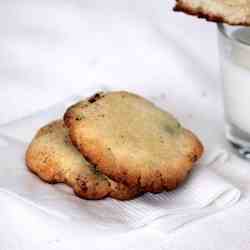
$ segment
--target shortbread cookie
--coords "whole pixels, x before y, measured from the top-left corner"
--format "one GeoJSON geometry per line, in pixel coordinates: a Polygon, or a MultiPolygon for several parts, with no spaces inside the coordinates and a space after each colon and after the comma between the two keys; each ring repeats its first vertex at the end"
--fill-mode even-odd
{"type": "Polygon", "coordinates": [[[68,130],[62,121],[55,121],[40,129],[30,145],[26,153],[26,162],[29,169],[36,174],[43,180],[49,183],[65,183],[72,187],[75,193],[80,197],[88,199],[100,199],[109,196],[117,199],[124,200],[130,199],[138,195],[140,193],[134,188],[130,188],[120,183],[115,182],[99,172],[94,166],[87,162],[77,149],[72,144],[68,135],[68,130]]]}
{"type": "Polygon", "coordinates": [[[201,157],[203,151],[203,147],[197,137],[189,131],[183,128],[177,120],[169,113],[158,108],[152,103],[140,96],[123,91],[119,92],[99,93],[88,99],[74,105],[67,110],[64,116],[65,123],[69,128],[69,133],[73,144],[77,146],[79,150],[96,168],[109,177],[117,182],[121,182],[131,187],[140,187],[143,191],[154,192],[159,192],[166,189],[169,190],[174,188],[183,181],[195,162],[201,157]]]}
{"type": "Polygon", "coordinates": [[[243,25],[250,26],[250,0],[176,0],[176,5],[174,9],[176,11],[182,11],[188,14],[195,15],[201,18],[205,18],[210,21],[223,22],[233,25],[243,25]]]}

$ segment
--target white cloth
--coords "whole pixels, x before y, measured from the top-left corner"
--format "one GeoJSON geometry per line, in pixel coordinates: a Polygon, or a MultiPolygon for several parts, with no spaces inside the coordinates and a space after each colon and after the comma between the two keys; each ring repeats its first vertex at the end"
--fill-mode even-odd
{"type": "MultiPolygon", "coordinates": [[[[141,227],[135,230],[123,232],[112,245],[99,238],[88,240],[83,228],[67,222],[63,224],[62,217],[52,216],[45,211],[34,207],[34,203],[27,202],[30,194],[26,194],[25,200],[21,199],[17,189],[6,193],[6,188],[16,187],[17,183],[8,186],[8,176],[1,171],[6,171],[8,161],[0,161],[0,174],[4,191],[0,193],[0,249],[91,249],[98,245],[109,245],[109,249],[135,249],[152,250],[209,249],[245,250],[250,248],[250,225],[250,191],[249,186],[250,180],[249,163],[239,159],[232,154],[224,139],[223,116],[221,98],[216,32],[215,25],[171,11],[174,1],[128,0],[74,0],[70,1],[44,0],[2,1],[0,3],[0,56],[0,124],[6,124],[0,131],[5,136],[0,142],[0,158],[4,157],[4,149],[9,152],[7,136],[13,136],[24,143],[30,139],[36,128],[36,124],[43,125],[40,118],[26,126],[24,121],[8,123],[53,105],[72,95],[85,95],[86,90],[104,88],[132,90],[147,96],[151,96],[157,104],[175,114],[185,126],[193,130],[201,137],[206,149],[201,165],[206,165],[217,159],[217,163],[209,165],[209,173],[221,176],[233,191],[232,186],[242,191],[242,197],[238,203],[231,208],[223,209],[219,213],[202,214],[203,219],[194,218],[192,223],[182,224],[193,219],[189,214],[187,218],[178,214],[178,220],[174,217],[165,216],[156,220],[149,226],[141,227]],[[179,220],[183,220],[173,233],[168,225],[179,220]]],[[[47,121],[63,112],[59,109],[53,114],[45,111],[47,121]]],[[[10,158],[14,162],[19,154],[12,154],[10,158]]],[[[211,185],[205,192],[211,194],[211,185]]],[[[58,187],[53,192],[63,192],[58,187]]],[[[13,181],[17,177],[12,170],[13,181]]],[[[21,169],[16,174],[24,173],[21,169]]]]}
{"type": "MultiPolygon", "coordinates": [[[[102,242],[101,246],[96,245],[91,247],[94,249],[100,247],[110,249],[110,245],[118,247],[115,243],[111,243],[110,239],[124,238],[124,234],[130,234],[137,229],[147,225],[151,225],[157,219],[164,218],[165,223],[164,232],[169,232],[191,221],[219,211],[234,204],[240,198],[240,190],[235,187],[216,174],[207,167],[215,166],[216,169],[226,160],[224,151],[215,151],[214,154],[204,160],[200,165],[196,167],[187,181],[179,188],[174,191],[161,193],[156,195],[150,194],[146,194],[134,200],[125,202],[120,202],[109,198],[101,201],[88,201],[79,199],[73,194],[71,189],[62,184],[54,185],[45,184],[38,178],[29,172],[26,167],[24,161],[25,150],[38,128],[46,124],[51,121],[62,117],[65,110],[69,105],[80,99],[78,96],[73,96],[65,101],[55,105],[50,108],[27,117],[7,124],[0,127],[0,141],[1,149],[0,162],[4,162],[0,174],[0,193],[17,199],[41,213],[41,211],[55,220],[60,224],[65,225],[70,228],[81,228],[81,232],[86,236],[85,242],[90,242],[99,237],[108,242],[106,245],[102,242]]],[[[150,97],[159,105],[163,106],[167,98],[164,95],[160,97],[150,97]]],[[[85,96],[93,94],[93,90],[85,90],[85,96]]],[[[68,239],[70,241],[75,240],[76,237],[68,239]]]]}
{"type": "MultiPolygon", "coordinates": [[[[146,194],[134,200],[126,202],[119,202],[111,199],[107,199],[96,202],[82,200],[75,197],[70,190],[63,185],[55,185],[57,186],[46,185],[27,171],[23,159],[27,145],[38,128],[48,123],[49,121],[61,118],[67,106],[77,100],[77,97],[73,97],[64,102],[59,104],[52,108],[22,120],[13,122],[0,128],[0,133],[6,134],[10,137],[0,135],[0,140],[5,143],[1,148],[0,162],[4,162],[0,176],[0,186],[3,192],[13,192],[31,201],[37,207],[46,211],[53,216],[57,216],[70,222],[79,222],[83,231],[86,226],[86,232],[93,230],[96,236],[99,230],[101,231],[99,235],[106,233],[115,234],[121,231],[129,231],[146,225],[158,218],[165,216],[169,216],[169,222],[166,230],[171,230],[190,220],[200,216],[205,213],[214,212],[224,207],[230,206],[240,198],[240,191],[205,167],[198,166],[193,172],[187,182],[175,191],[162,193],[157,195],[150,194],[146,194]],[[15,133],[19,139],[23,139],[25,144],[10,138],[16,138],[15,133]]],[[[222,152],[218,152],[217,159],[208,165],[214,164],[219,165],[222,152]]]]}

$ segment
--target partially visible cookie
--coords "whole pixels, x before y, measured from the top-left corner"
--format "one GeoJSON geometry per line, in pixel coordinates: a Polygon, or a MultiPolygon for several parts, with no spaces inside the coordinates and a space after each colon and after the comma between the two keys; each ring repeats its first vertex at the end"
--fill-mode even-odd
{"type": "Polygon", "coordinates": [[[99,172],[94,166],[87,162],[79,152],[72,144],[68,135],[68,131],[62,120],[58,121],[55,121],[40,129],[26,151],[26,163],[29,169],[36,174],[43,180],[49,183],[65,183],[72,187],[75,193],[80,197],[88,199],[100,199],[108,196],[122,200],[132,199],[140,193],[136,189],[130,188],[122,184],[113,181],[99,172]]]}
{"type": "Polygon", "coordinates": [[[73,144],[77,146],[81,153],[103,173],[115,181],[121,182],[131,187],[136,187],[149,192],[158,192],[173,189],[184,180],[194,163],[201,157],[203,150],[203,146],[197,137],[189,131],[183,128],[177,120],[169,113],[158,108],[152,103],[140,96],[123,91],[120,92],[98,93],[87,100],[78,103],[69,108],[64,115],[64,119],[65,123],[69,129],[69,133],[73,144]]]}
{"type": "Polygon", "coordinates": [[[250,26],[250,0],[176,0],[176,5],[174,9],[176,11],[180,11],[203,18],[205,18],[210,21],[220,22],[224,22],[233,25],[241,25],[250,26]]]}

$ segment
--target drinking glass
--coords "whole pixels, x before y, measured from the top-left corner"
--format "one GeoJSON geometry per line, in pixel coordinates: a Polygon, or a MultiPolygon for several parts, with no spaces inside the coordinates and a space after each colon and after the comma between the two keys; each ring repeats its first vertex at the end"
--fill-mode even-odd
{"type": "Polygon", "coordinates": [[[245,158],[250,159],[250,28],[238,26],[232,26],[224,24],[218,24],[218,36],[221,70],[221,74],[223,85],[224,106],[225,114],[226,136],[227,140],[232,144],[239,154],[245,158]]]}

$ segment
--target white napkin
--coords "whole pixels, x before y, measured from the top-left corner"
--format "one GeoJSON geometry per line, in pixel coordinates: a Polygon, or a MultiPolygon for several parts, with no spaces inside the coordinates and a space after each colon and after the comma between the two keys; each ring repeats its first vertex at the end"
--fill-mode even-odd
{"type": "Polygon", "coordinates": [[[43,182],[36,176],[28,171],[24,163],[24,156],[27,144],[31,139],[37,129],[41,126],[54,119],[61,117],[66,107],[80,98],[75,96],[47,110],[39,112],[36,114],[0,127],[0,162],[1,166],[0,179],[0,187],[1,191],[25,202],[34,208],[42,211],[68,224],[81,226],[81,231],[86,232],[89,237],[96,236],[96,232],[101,236],[108,234],[109,237],[116,236],[123,232],[130,232],[130,231],[151,223],[157,219],[163,217],[167,221],[165,230],[170,231],[190,221],[234,204],[240,198],[240,191],[222,178],[217,175],[205,165],[218,164],[222,164],[220,158],[224,158],[223,152],[219,152],[213,159],[215,160],[196,166],[186,182],[174,191],[154,195],[148,193],[132,201],[122,202],[108,198],[100,201],[88,201],[80,199],[73,194],[71,189],[63,184],[50,185],[43,182]]]}

